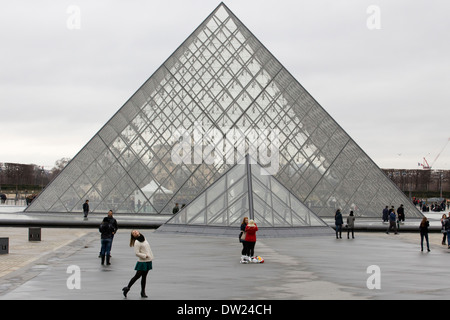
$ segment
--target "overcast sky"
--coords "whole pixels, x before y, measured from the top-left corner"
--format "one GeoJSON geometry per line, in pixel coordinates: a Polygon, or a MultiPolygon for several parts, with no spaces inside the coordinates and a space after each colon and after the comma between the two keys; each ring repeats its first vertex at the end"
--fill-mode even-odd
{"type": "MultiPolygon", "coordinates": [[[[450,169],[450,143],[435,161],[450,137],[450,18],[450,1],[398,0],[394,1],[280,0],[232,0],[224,2],[229,8],[381,168],[402,168],[417,169],[425,156],[434,169],[450,169]]],[[[22,0],[18,1],[3,1],[0,8],[0,162],[32,163],[51,169],[56,161],[64,157],[72,158],[216,7],[221,1],[203,0],[153,0],[57,1],[22,0]]]]}

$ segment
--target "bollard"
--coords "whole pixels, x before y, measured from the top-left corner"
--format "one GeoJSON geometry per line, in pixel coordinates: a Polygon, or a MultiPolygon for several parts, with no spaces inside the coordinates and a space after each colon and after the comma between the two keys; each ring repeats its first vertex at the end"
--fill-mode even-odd
{"type": "Polygon", "coordinates": [[[29,241],[41,241],[41,228],[31,227],[29,229],[29,241]]]}
{"type": "Polygon", "coordinates": [[[6,238],[0,238],[0,254],[8,254],[9,252],[9,238],[5,237],[6,238]]]}

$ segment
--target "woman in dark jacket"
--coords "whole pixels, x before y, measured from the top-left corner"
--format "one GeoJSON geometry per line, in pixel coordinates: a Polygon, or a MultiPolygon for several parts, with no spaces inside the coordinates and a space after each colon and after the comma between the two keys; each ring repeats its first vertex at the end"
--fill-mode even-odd
{"type": "Polygon", "coordinates": [[[447,217],[446,214],[443,214],[441,220],[441,232],[443,235],[442,241],[442,245],[446,245],[447,231],[445,226],[447,221],[447,217]]]}
{"type": "Polygon", "coordinates": [[[336,212],[335,217],[335,224],[336,230],[335,228],[336,234],[336,238],[339,239],[337,238],[342,238],[342,232],[343,218],[340,210],[339,208],[336,212]],[[338,236],[339,233],[339,237],[338,236]]]}
{"type": "Polygon", "coordinates": [[[246,249],[245,238],[246,234],[245,229],[248,223],[248,217],[244,217],[240,227],[241,233],[240,231],[239,240],[243,245],[243,248],[241,252],[242,258],[241,256],[241,260],[242,260],[246,253],[246,249]]]}
{"type": "Polygon", "coordinates": [[[424,217],[421,222],[420,225],[419,230],[420,228],[421,244],[421,251],[423,251],[423,241],[424,237],[425,237],[427,245],[427,249],[429,253],[430,252],[429,243],[428,232],[429,222],[426,217],[424,217]]]}

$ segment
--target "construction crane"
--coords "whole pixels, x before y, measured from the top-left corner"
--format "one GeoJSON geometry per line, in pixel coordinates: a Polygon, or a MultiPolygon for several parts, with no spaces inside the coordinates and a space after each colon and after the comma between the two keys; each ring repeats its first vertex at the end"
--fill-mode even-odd
{"type": "Polygon", "coordinates": [[[441,150],[437,155],[433,161],[431,165],[429,165],[425,157],[422,159],[424,160],[423,163],[418,163],[418,165],[423,167],[424,170],[430,170],[434,165],[443,151],[444,151],[450,141],[450,138],[448,138],[447,141],[444,146],[441,150]]]}
{"type": "Polygon", "coordinates": [[[425,157],[423,159],[423,163],[418,163],[418,165],[423,167],[424,170],[430,170],[431,168],[431,167],[428,163],[425,157]]]}

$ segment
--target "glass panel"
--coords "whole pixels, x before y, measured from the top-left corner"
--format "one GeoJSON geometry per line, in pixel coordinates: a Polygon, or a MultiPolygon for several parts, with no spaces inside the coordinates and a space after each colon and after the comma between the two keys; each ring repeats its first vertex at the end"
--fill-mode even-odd
{"type": "Polygon", "coordinates": [[[215,200],[219,195],[224,193],[225,191],[226,193],[226,181],[224,178],[217,181],[211,186],[207,190],[207,206],[209,206],[213,200],[214,202],[215,200]]]}
{"type": "Polygon", "coordinates": [[[274,227],[272,209],[262,200],[257,196],[256,195],[253,197],[254,217],[255,223],[260,227],[274,227]]]}
{"type": "Polygon", "coordinates": [[[249,216],[249,203],[248,196],[246,193],[244,196],[237,200],[233,203],[229,202],[228,207],[229,224],[230,226],[239,225],[242,223],[244,217],[249,216]]]}
{"type": "Polygon", "coordinates": [[[247,185],[247,178],[244,178],[240,180],[228,189],[228,202],[230,203],[234,202],[237,198],[241,197],[243,193],[247,193],[248,192],[247,185]]]}
{"type": "Polygon", "coordinates": [[[209,224],[215,224],[217,223],[222,224],[226,223],[227,219],[226,202],[226,194],[223,194],[207,207],[207,219],[206,223],[209,224]],[[222,217],[218,218],[219,212],[222,217]]]}
{"type": "Polygon", "coordinates": [[[258,180],[254,179],[252,181],[252,185],[253,193],[258,196],[261,200],[265,202],[267,206],[271,206],[271,194],[270,189],[267,188],[261,184],[258,180]]]}
{"type": "Polygon", "coordinates": [[[274,221],[274,225],[277,226],[290,226],[291,224],[291,211],[287,204],[278,199],[276,196],[272,195],[272,201],[274,217],[275,217],[274,221]]]}
{"type": "Polygon", "coordinates": [[[193,217],[199,213],[200,211],[206,207],[206,194],[204,193],[202,193],[195,201],[187,206],[186,211],[187,220],[190,221],[192,217],[193,217]]]}

